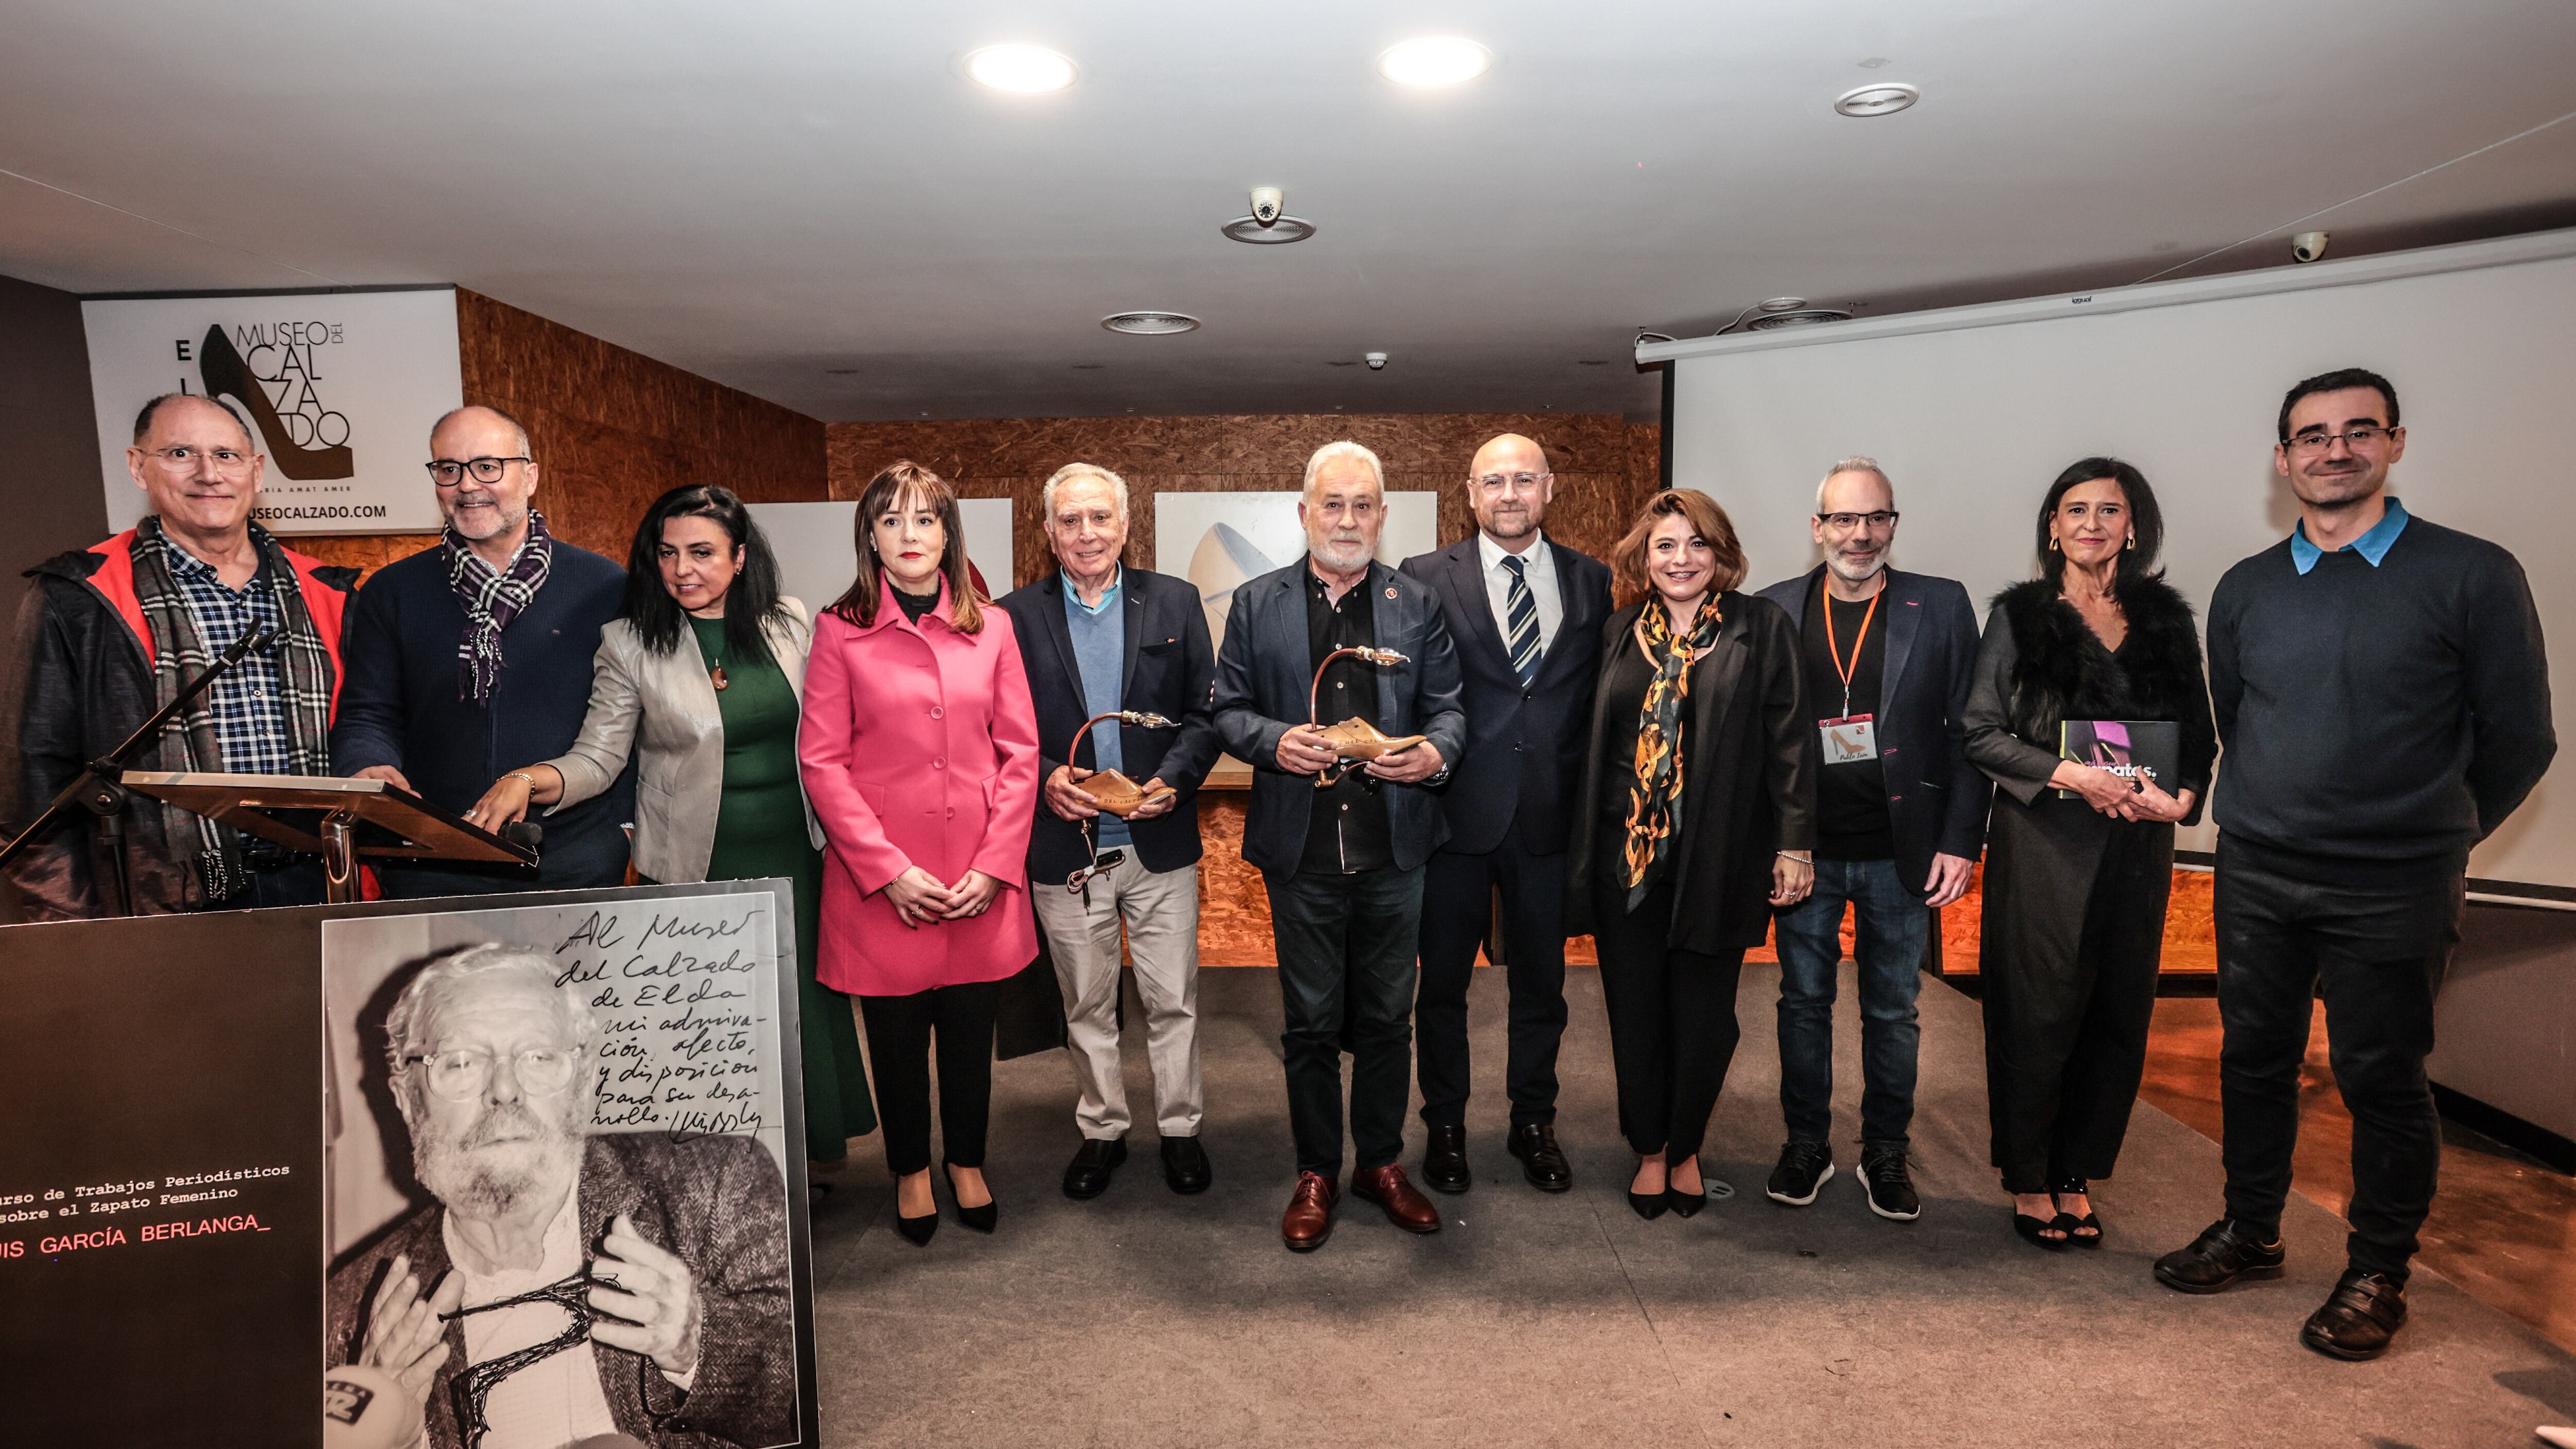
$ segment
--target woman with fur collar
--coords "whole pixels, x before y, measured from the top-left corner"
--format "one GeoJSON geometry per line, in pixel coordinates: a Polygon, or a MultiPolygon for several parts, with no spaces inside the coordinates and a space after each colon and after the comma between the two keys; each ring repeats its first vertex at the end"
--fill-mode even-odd
{"type": "Polygon", "coordinates": [[[2104,1233],[2087,1195],[2088,1183],[2111,1175],[2141,1079],[2170,889],[2175,824],[2196,821],[2217,751],[2199,638],[2190,608],[2157,569],[2162,520],[2148,481],[2130,464],[2096,456],[2069,466],[2045,494],[2036,529],[2042,576],[1999,593],[1987,620],[1965,721],[1968,756],[2001,787],[1992,811],[1983,886],[1981,966],[1994,1164],[2013,1198],[2015,1231],[2042,1248],[2100,1247],[2104,1233]],[[2069,720],[2168,720],[2180,725],[2179,777],[2171,790],[2059,756],[2060,724],[2069,720]]]}

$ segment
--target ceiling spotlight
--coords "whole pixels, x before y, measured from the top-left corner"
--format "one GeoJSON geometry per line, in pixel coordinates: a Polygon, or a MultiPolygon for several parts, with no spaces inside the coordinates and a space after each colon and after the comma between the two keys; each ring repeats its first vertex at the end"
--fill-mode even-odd
{"type": "Polygon", "coordinates": [[[992,89],[1015,93],[1032,94],[1062,90],[1074,82],[1078,68],[1068,57],[1043,47],[1021,44],[1001,44],[974,50],[965,59],[965,68],[970,78],[992,89]]]}
{"type": "Polygon", "coordinates": [[[1139,310],[1117,313],[1103,318],[1100,325],[1106,330],[1129,335],[1170,335],[1194,331],[1201,326],[1200,319],[1186,314],[1161,310],[1139,310]]]}
{"type": "Polygon", "coordinates": [[[1793,311],[1806,307],[1805,299],[1797,297],[1774,297],[1758,304],[1759,310],[1765,313],[1775,313],[1793,311]]]}
{"type": "Polygon", "coordinates": [[[1250,193],[1251,213],[1224,224],[1220,229],[1228,238],[1251,244],[1281,244],[1299,241],[1313,235],[1316,229],[1310,222],[1284,215],[1284,193],[1279,187],[1254,187],[1250,193]]]}
{"type": "Polygon", "coordinates": [[[1435,36],[1410,39],[1391,47],[1377,58],[1378,71],[1387,79],[1403,85],[1430,87],[1456,85],[1484,74],[1492,65],[1492,54],[1485,46],[1461,37],[1435,36]]]}
{"type": "Polygon", "coordinates": [[[1873,84],[1846,92],[1834,101],[1834,110],[1843,115],[1854,117],[1872,117],[1892,114],[1910,108],[1921,98],[1917,87],[1906,84],[1873,84]]]}

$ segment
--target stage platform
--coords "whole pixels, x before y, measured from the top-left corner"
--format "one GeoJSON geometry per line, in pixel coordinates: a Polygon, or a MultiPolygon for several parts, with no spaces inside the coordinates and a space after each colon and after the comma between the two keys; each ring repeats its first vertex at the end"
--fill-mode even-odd
{"type": "MultiPolygon", "coordinates": [[[[1927,981],[1915,1155],[1925,1215],[1912,1225],[1875,1219],[1852,1176],[1857,1145],[1837,1143],[1838,1172],[1814,1207],[1785,1210],[1759,1191],[1780,1143],[1772,967],[1747,966],[1739,1010],[1746,1032],[1703,1162],[1738,1191],[1693,1219],[1637,1220],[1622,1197],[1634,1159],[1616,1139],[1608,1042],[1595,971],[1571,970],[1559,1130],[1578,1174],[1572,1193],[1537,1194],[1502,1149],[1502,982],[1480,973],[1473,1000],[1477,1098],[1469,1109],[1474,1190],[1444,1199],[1445,1230],[1417,1240],[1348,1198],[1331,1242],[1309,1256],[1285,1252],[1275,1229],[1293,1174],[1278,1056],[1276,974],[1264,969],[1209,971],[1200,988],[1214,1189],[1183,1199],[1163,1187],[1150,1123],[1106,1196],[1075,1204],[1056,1185],[1076,1142],[1067,1065],[1054,1053],[999,1065],[989,1175],[1003,1212],[990,1239],[947,1221],[926,1250],[897,1238],[878,1143],[864,1138],[813,1219],[825,1443],[935,1442],[944,1446],[1485,1446],[2216,1445],[2432,1449],[2529,1443],[2533,1424],[2576,1422],[2576,1359],[2420,1267],[2410,1326],[2383,1361],[2340,1365],[2298,1347],[2295,1331],[2341,1270],[2341,1222],[2295,1195],[2284,1223],[2292,1259],[2286,1280],[2193,1299],[2155,1285],[2148,1264],[2215,1216],[2221,1175],[2214,1143],[2142,1102],[2119,1176],[2096,1191],[2110,1240],[2102,1251],[2045,1253],[2014,1238],[1986,1156],[1985,1106],[1977,1003],[1927,981]]],[[[1857,1029],[1845,981],[1837,1132],[1857,1134],[1857,1029]]],[[[1141,1023],[1130,992],[1129,1097],[1150,1118],[1141,1023]]],[[[1405,1163],[1417,1165],[1423,1132],[1413,1120],[1405,1163]]]]}

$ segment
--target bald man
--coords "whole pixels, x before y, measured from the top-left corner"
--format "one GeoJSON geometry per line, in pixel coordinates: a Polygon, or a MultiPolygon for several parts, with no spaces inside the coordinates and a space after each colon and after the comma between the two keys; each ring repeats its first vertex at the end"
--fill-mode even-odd
{"type": "MultiPolygon", "coordinates": [[[[534,503],[541,476],[524,427],[496,408],[469,405],[442,416],[432,430],[426,468],[445,522],[439,545],[379,569],[357,596],[348,626],[348,682],[332,737],[332,759],[340,774],[386,780],[463,816],[502,773],[568,752],[584,720],[602,626],[619,613],[626,573],[610,560],[552,537],[534,503]]],[[[631,763],[610,791],[543,815],[542,862],[535,868],[431,862],[378,867],[387,895],[408,897],[621,885],[629,856],[623,824],[632,818],[634,779],[631,763]]]]}
{"type": "MultiPolygon", "coordinates": [[[[175,771],[327,775],[332,700],[340,679],[341,620],[355,570],[331,567],[283,547],[253,520],[267,461],[239,415],[202,395],[170,394],[147,401],[136,420],[125,466],[152,509],[131,531],[38,565],[20,611],[15,660],[0,699],[0,837],[14,836],[97,758],[119,745],[244,634],[269,637],[192,706],[185,731],[167,736],[139,767],[175,771]]],[[[321,902],[325,892],[319,863],[189,813],[140,798],[126,805],[113,846],[85,810],[12,864],[11,874],[31,920],[321,902]]]]}
{"type": "Polygon", "coordinates": [[[1567,1013],[1563,992],[1565,849],[1600,655],[1600,627],[1611,612],[1610,571],[1601,562],[1547,538],[1542,527],[1555,484],[1546,454],[1534,440],[1509,432],[1487,441],[1474,455],[1463,481],[1478,533],[1456,545],[1405,561],[1402,572],[1427,584],[1448,621],[1459,658],[1469,744],[1441,803],[1451,837],[1426,865],[1416,1021],[1419,1078],[1429,1139],[1422,1171],[1427,1186],[1464,1193],[1473,1181],[1464,1149],[1469,1070],[1466,999],[1479,946],[1487,939],[1497,889],[1502,903],[1501,960],[1510,998],[1505,1081],[1510,1104],[1508,1147],[1533,1187],[1555,1193],[1571,1187],[1570,1167],[1555,1138],[1556,1060],[1567,1013]]]}

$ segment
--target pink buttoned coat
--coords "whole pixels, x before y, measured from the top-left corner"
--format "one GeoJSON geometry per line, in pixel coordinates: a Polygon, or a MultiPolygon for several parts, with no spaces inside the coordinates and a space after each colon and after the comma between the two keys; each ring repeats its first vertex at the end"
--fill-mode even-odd
{"type": "Polygon", "coordinates": [[[1038,952],[1024,864],[1040,787],[1039,741],[1022,659],[1008,613],[987,605],[979,634],[963,635],[949,625],[947,598],[913,624],[885,584],[873,626],[862,628],[830,612],[818,618],[806,673],[799,753],[806,792],[827,839],[817,967],[821,984],[858,996],[903,996],[937,987],[1004,979],[1026,966],[1038,952]],[[983,915],[907,927],[881,891],[912,865],[952,886],[972,868],[1005,886],[983,915]]]}

